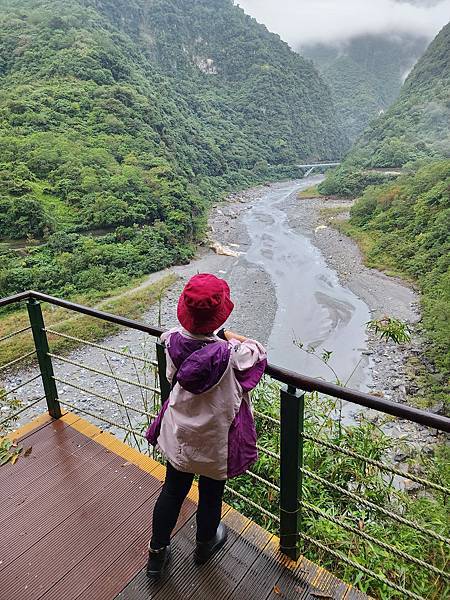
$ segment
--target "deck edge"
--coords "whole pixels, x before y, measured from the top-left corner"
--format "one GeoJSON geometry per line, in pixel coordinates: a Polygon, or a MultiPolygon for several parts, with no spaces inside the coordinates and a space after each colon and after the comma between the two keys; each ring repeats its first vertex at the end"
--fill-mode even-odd
{"type": "Polygon", "coordinates": [[[50,415],[46,412],[34,418],[20,427],[6,434],[5,438],[15,441],[19,441],[39,429],[46,426],[51,423],[55,421],[50,415]]]}

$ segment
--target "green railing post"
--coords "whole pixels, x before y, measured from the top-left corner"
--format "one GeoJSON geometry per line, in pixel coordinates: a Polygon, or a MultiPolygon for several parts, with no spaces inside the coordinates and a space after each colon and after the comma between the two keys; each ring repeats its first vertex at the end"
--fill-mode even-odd
{"type": "Polygon", "coordinates": [[[49,347],[40,303],[34,299],[30,299],[27,303],[27,307],[33,336],[37,357],[41,375],[49,413],[53,418],[58,419],[62,416],[61,408],[59,403],[56,385],[51,358],[49,355],[49,347]]]}
{"type": "Polygon", "coordinates": [[[164,344],[158,341],[156,344],[156,351],[158,367],[158,372],[161,394],[161,405],[165,402],[169,396],[171,391],[171,386],[166,376],[166,367],[167,365],[164,344]]]}
{"type": "Polygon", "coordinates": [[[281,402],[280,411],[281,420],[280,431],[280,551],[296,561],[300,556],[300,540],[299,533],[301,529],[301,512],[302,484],[303,448],[304,395],[295,388],[280,389],[281,402]]]}

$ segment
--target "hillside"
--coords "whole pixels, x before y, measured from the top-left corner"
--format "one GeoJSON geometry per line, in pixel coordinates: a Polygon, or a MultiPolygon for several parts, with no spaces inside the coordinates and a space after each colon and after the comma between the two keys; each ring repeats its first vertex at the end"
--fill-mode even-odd
{"type": "Polygon", "coordinates": [[[382,182],[384,175],[370,170],[374,168],[399,168],[410,162],[450,157],[450,23],[440,32],[417,63],[403,85],[399,98],[386,113],[371,123],[349,152],[341,166],[329,173],[326,179],[319,187],[321,193],[341,195],[352,197],[359,195],[367,186],[382,182]]]}
{"type": "Polygon", "coordinates": [[[450,81],[450,23],[438,35],[418,62],[405,82],[398,99],[387,112],[376,120],[366,129],[341,166],[328,174],[326,179],[319,187],[320,193],[359,198],[352,209],[350,223],[342,225],[344,230],[362,242],[369,266],[388,269],[415,281],[421,291],[424,330],[428,343],[427,355],[438,370],[431,375],[425,375],[423,386],[428,390],[433,389],[433,397],[449,397],[446,388],[450,366],[448,347],[448,324],[450,276],[448,223],[450,219],[450,123],[449,115],[450,81]],[[377,167],[403,167],[403,174],[394,182],[386,182],[386,175],[373,169],[377,167]]]}
{"type": "Polygon", "coordinates": [[[377,35],[366,35],[354,38],[340,45],[331,45],[319,44],[299,47],[299,52],[314,62],[332,91],[332,95],[348,137],[353,141],[359,136],[369,123],[387,109],[398,96],[404,79],[416,61],[423,53],[426,47],[426,38],[404,35],[397,36],[377,35]]]}
{"type": "Polygon", "coordinates": [[[394,183],[368,188],[351,210],[350,226],[358,237],[362,235],[366,241],[365,246],[369,248],[367,258],[370,265],[376,267],[383,266],[406,276],[417,283],[422,292],[423,323],[430,343],[429,354],[442,373],[437,379],[445,386],[450,372],[450,354],[448,342],[450,335],[448,315],[450,307],[450,241],[448,225],[450,221],[450,160],[442,161],[432,161],[420,167],[416,173],[402,176],[394,183]]]}
{"type": "Polygon", "coordinates": [[[313,67],[229,0],[73,0],[0,0],[0,238],[34,238],[46,242],[40,247],[14,251],[1,244],[0,296],[31,287],[50,292],[68,293],[109,288],[169,264],[187,259],[200,233],[206,202],[224,191],[267,179],[294,174],[297,160],[340,156],[346,145],[336,119],[331,93],[313,67]]]}
{"type": "Polygon", "coordinates": [[[409,161],[421,158],[450,156],[450,121],[449,117],[450,79],[450,22],[440,32],[417,63],[403,85],[399,98],[386,113],[372,123],[365,131],[349,155],[348,161],[361,166],[382,167],[399,167],[409,161]]]}

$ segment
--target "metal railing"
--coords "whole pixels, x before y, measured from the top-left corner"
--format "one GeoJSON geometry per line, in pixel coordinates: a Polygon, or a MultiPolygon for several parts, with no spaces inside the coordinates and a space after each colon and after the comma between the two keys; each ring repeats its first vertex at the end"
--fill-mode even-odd
{"type": "MultiPolygon", "coordinates": [[[[440,521],[437,526],[432,514],[424,525],[408,508],[410,502],[425,503],[436,497],[445,505],[450,490],[443,481],[397,465],[386,450],[366,455],[353,440],[365,428],[343,425],[332,404],[321,420],[316,415],[324,397],[353,403],[354,407],[370,409],[357,417],[371,435],[385,436],[384,429],[392,417],[414,427],[431,429],[439,435],[450,432],[450,418],[435,414],[269,365],[265,376],[271,380],[269,401],[255,394],[254,410],[259,436],[260,461],[244,476],[228,482],[226,489],[227,499],[238,508],[267,527],[279,533],[281,551],[296,561],[302,553],[326,566],[343,565],[339,572],[354,580],[356,573],[366,576],[369,591],[378,585],[385,596],[416,598],[443,598],[448,589],[449,575],[446,571],[449,541],[440,521]],[[376,552],[385,554],[386,565],[391,565],[387,557],[418,569],[437,595],[423,596],[412,588],[405,571],[386,566],[386,571],[371,566],[370,553],[376,552]],[[389,537],[393,532],[407,539],[414,535],[432,545],[434,563],[419,545],[413,553],[389,537]],[[395,479],[410,482],[416,486],[415,496],[392,484],[395,479]],[[365,417],[375,411],[386,420],[381,424],[365,417]],[[352,541],[351,545],[343,543],[342,532],[352,541]],[[332,435],[324,435],[325,427],[331,427],[332,435]]],[[[45,395],[1,420],[14,419],[45,398],[49,414],[56,419],[62,415],[61,405],[122,431],[142,449],[143,431],[170,393],[170,386],[165,377],[165,356],[163,347],[157,343],[151,356],[144,356],[82,339],[45,326],[40,302],[44,302],[158,338],[163,329],[36,292],[30,291],[0,301],[0,307],[26,301],[30,325],[0,337],[0,343],[8,342],[14,336],[32,332],[35,350],[10,361],[0,369],[6,370],[35,355],[40,373],[2,393],[0,400],[41,377],[45,395]],[[116,374],[51,351],[49,340],[59,338],[139,363],[153,373],[154,383],[143,382],[136,371],[136,379],[116,374]],[[125,412],[126,420],[120,423],[65,398],[58,391],[61,386],[112,404],[125,412]],[[57,373],[60,363],[114,381],[119,397],[114,398],[57,373]],[[151,404],[144,400],[142,407],[125,402],[120,385],[130,386],[151,395],[151,404]],[[144,419],[139,427],[129,411],[144,419]]]]}

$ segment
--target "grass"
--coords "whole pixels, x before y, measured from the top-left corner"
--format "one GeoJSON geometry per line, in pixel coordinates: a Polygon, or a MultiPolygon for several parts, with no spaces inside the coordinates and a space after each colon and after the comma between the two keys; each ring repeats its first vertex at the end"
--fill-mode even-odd
{"type": "Polygon", "coordinates": [[[357,244],[363,255],[366,266],[374,266],[367,263],[367,256],[376,241],[373,234],[369,235],[365,232],[352,226],[346,215],[348,212],[348,208],[341,206],[322,208],[320,213],[327,225],[334,228],[343,234],[353,239],[357,244]]]}
{"type": "Polygon", "coordinates": [[[320,213],[328,226],[332,227],[355,241],[362,255],[363,263],[366,267],[383,271],[386,275],[399,277],[409,284],[413,284],[411,279],[392,264],[387,256],[382,260],[378,256],[376,261],[370,258],[372,249],[375,247],[378,239],[377,233],[373,231],[369,232],[354,226],[345,215],[348,208],[337,206],[335,207],[329,207],[321,209],[320,213]]]}
{"type": "MultiPolygon", "coordinates": [[[[176,275],[168,275],[159,281],[142,289],[128,291],[123,287],[108,293],[108,297],[102,297],[100,293],[95,295],[96,300],[103,300],[96,305],[103,310],[132,319],[138,319],[151,306],[159,302],[170,287],[174,284],[177,279],[176,275]]],[[[75,313],[66,309],[43,303],[42,308],[46,325],[63,333],[93,342],[100,340],[118,331],[120,327],[108,322],[75,313]]],[[[33,350],[34,346],[30,330],[0,343],[0,367],[33,350]]],[[[5,314],[0,320],[0,337],[29,326],[28,312],[24,309],[5,314]]],[[[80,344],[76,342],[49,335],[53,352],[67,352],[72,350],[80,344]]],[[[93,296],[79,296],[70,299],[81,304],[92,304],[93,296]]],[[[21,368],[27,361],[20,361],[21,368]]],[[[134,288],[137,282],[133,283],[134,288]]]]}
{"type": "Polygon", "coordinates": [[[316,185],[308,188],[299,192],[298,193],[298,198],[303,199],[317,198],[322,197],[322,196],[318,190],[318,186],[316,185]]]}
{"type": "Polygon", "coordinates": [[[74,226],[77,222],[77,211],[72,207],[58,198],[45,192],[45,184],[41,182],[35,182],[33,185],[33,191],[35,195],[42,203],[47,212],[54,218],[58,228],[66,229],[74,226]]]}

